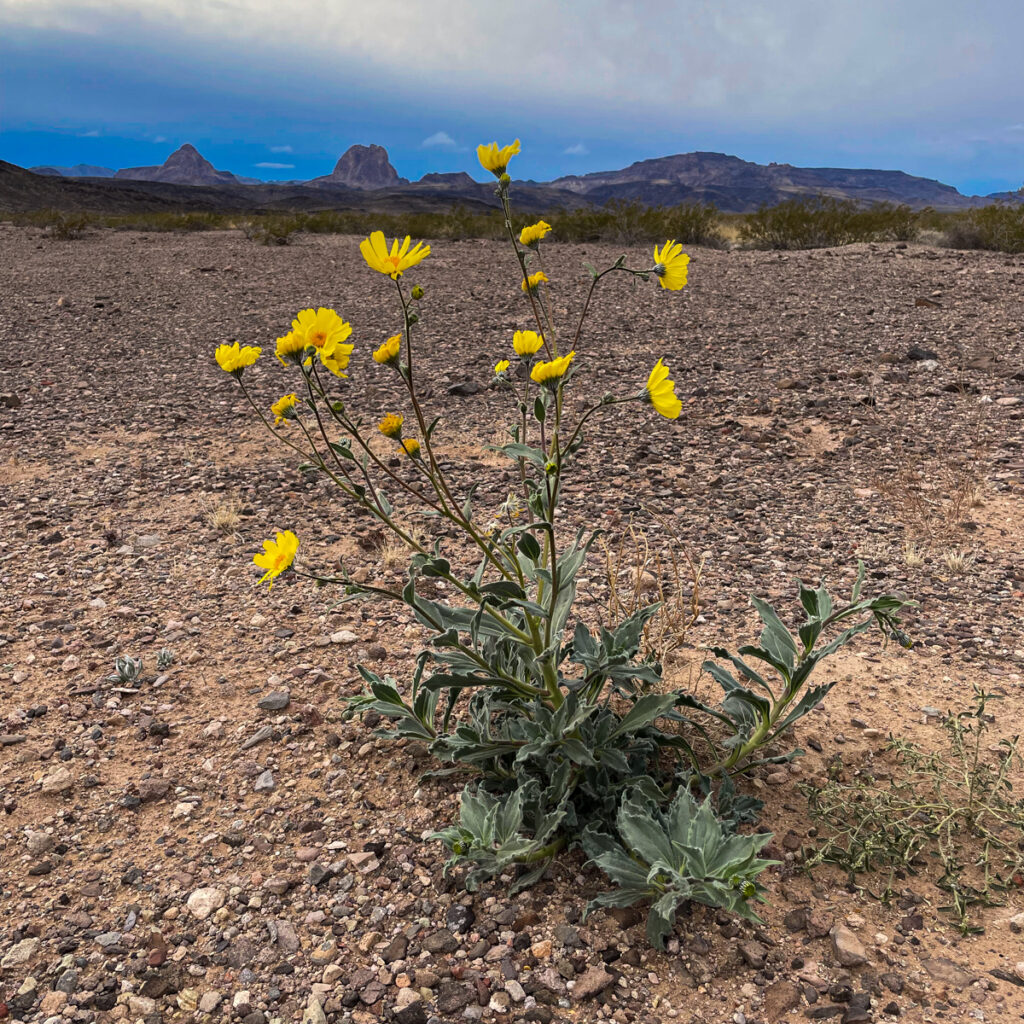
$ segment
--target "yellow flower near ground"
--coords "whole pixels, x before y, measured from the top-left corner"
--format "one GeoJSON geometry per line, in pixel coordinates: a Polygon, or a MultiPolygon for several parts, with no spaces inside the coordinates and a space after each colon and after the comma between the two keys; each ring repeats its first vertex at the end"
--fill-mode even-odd
{"type": "Polygon", "coordinates": [[[343,343],[337,336],[328,339],[318,351],[321,363],[336,376],[344,378],[348,376],[344,371],[349,364],[350,357],[355,345],[343,343]]]}
{"type": "Polygon", "coordinates": [[[543,271],[539,271],[524,279],[521,285],[521,289],[525,292],[530,292],[535,291],[541,282],[549,281],[543,271]]]}
{"type": "Polygon", "coordinates": [[[399,359],[400,352],[401,334],[391,337],[374,351],[373,356],[374,361],[383,365],[390,365],[394,363],[399,359]]]}
{"type": "Polygon", "coordinates": [[[552,229],[551,225],[542,220],[535,224],[526,226],[521,231],[519,238],[521,244],[525,246],[534,246],[548,234],[552,229]]]}
{"type": "Polygon", "coordinates": [[[404,418],[401,414],[388,414],[382,419],[378,425],[380,432],[386,437],[394,439],[400,439],[404,418]]]}
{"type": "Polygon", "coordinates": [[[224,371],[240,377],[243,370],[256,362],[262,351],[261,347],[251,346],[240,347],[238,341],[230,345],[226,344],[219,345],[215,352],[215,357],[218,364],[224,371]]]}
{"type": "Polygon", "coordinates": [[[266,570],[256,585],[276,578],[293,564],[299,543],[298,537],[290,531],[277,531],[275,540],[266,540],[263,544],[264,552],[254,555],[253,561],[260,568],[266,570]]]}
{"type": "Polygon", "coordinates": [[[645,389],[645,398],[659,414],[669,419],[677,419],[681,413],[682,405],[675,393],[675,381],[668,379],[669,369],[660,357],[649,376],[645,389]]]}
{"type": "Polygon", "coordinates": [[[668,240],[660,250],[656,245],[654,251],[655,266],[654,271],[662,288],[670,290],[680,290],[686,285],[689,256],[682,253],[682,245],[672,240],[668,240]]]}
{"type": "Polygon", "coordinates": [[[506,372],[509,368],[510,364],[508,360],[502,360],[495,364],[494,370],[495,374],[500,376],[506,372]]]}
{"type": "Polygon", "coordinates": [[[513,156],[520,152],[520,140],[516,139],[513,143],[500,148],[496,142],[478,146],[477,151],[479,161],[482,167],[499,178],[505,173],[509,162],[513,156]]]}
{"type": "Polygon", "coordinates": [[[383,231],[376,231],[360,243],[360,250],[366,262],[371,268],[396,280],[406,270],[422,261],[430,252],[430,247],[419,241],[410,251],[411,237],[407,236],[401,244],[396,237],[389,250],[383,231]]]}
{"type": "Polygon", "coordinates": [[[294,418],[296,414],[294,408],[298,402],[297,395],[293,393],[282,397],[276,402],[272,404],[271,411],[275,418],[275,426],[279,425],[286,419],[294,418]]]}
{"type": "Polygon", "coordinates": [[[321,307],[316,310],[308,309],[300,311],[292,322],[293,331],[304,338],[307,344],[322,350],[329,342],[344,342],[352,332],[352,326],[343,320],[335,310],[321,307]]]}
{"type": "Polygon", "coordinates": [[[421,458],[421,449],[420,442],[413,438],[401,439],[401,445],[407,455],[411,458],[417,459],[421,458]]]}
{"type": "Polygon", "coordinates": [[[276,356],[282,365],[293,364],[301,364],[304,359],[304,355],[307,344],[305,338],[294,331],[290,331],[285,336],[277,338],[276,356]]]}
{"type": "Polygon", "coordinates": [[[568,370],[575,357],[576,352],[572,351],[566,355],[550,361],[537,362],[531,370],[531,379],[538,384],[555,387],[568,370]]]}
{"type": "Polygon", "coordinates": [[[539,333],[529,330],[527,331],[516,331],[513,340],[513,348],[516,354],[521,357],[531,356],[540,350],[543,345],[543,339],[539,333]]]}

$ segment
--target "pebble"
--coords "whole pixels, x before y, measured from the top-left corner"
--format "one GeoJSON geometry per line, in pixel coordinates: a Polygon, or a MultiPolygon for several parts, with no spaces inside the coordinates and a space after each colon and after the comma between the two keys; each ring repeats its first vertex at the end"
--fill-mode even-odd
{"type": "Polygon", "coordinates": [[[187,900],[187,906],[190,912],[200,921],[205,920],[215,911],[223,907],[226,901],[226,895],[222,890],[211,887],[197,889],[191,893],[187,900]]]}

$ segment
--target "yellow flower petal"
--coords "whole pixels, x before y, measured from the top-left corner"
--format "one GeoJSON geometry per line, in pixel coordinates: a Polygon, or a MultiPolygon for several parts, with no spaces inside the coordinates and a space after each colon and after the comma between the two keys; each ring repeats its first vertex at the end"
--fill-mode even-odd
{"type": "Polygon", "coordinates": [[[569,368],[575,357],[575,352],[573,351],[566,355],[550,361],[544,361],[536,363],[531,370],[531,379],[538,384],[556,387],[569,368]]]}
{"type": "Polygon", "coordinates": [[[253,561],[258,567],[267,570],[256,585],[268,580],[272,581],[293,564],[299,543],[298,538],[290,531],[277,531],[275,540],[266,540],[263,545],[264,551],[255,555],[253,561]]]}
{"type": "Polygon", "coordinates": [[[660,357],[649,376],[646,386],[646,399],[659,414],[669,419],[677,419],[681,413],[682,405],[675,393],[675,382],[668,379],[669,369],[660,357]]]}

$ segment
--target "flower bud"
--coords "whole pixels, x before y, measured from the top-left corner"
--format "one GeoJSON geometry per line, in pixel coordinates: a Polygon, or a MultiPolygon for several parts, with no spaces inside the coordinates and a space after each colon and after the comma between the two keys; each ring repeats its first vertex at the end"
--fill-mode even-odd
{"type": "Polygon", "coordinates": [[[423,296],[424,292],[421,286],[416,285],[412,288],[411,295],[414,300],[420,300],[423,296]]]}
{"type": "Polygon", "coordinates": [[[511,181],[510,175],[506,172],[501,174],[499,181],[503,187],[507,188],[511,181]]]}
{"type": "Polygon", "coordinates": [[[408,322],[410,325],[418,322],[419,318],[418,314],[414,312],[410,312],[408,315],[408,322]]]}

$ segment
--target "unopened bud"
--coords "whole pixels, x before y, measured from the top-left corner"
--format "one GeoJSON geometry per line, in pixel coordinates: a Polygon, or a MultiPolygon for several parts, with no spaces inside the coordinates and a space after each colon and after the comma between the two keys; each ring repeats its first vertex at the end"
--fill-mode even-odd
{"type": "Polygon", "coordinates": [[[507,188],[507,186],[511,183],[511,179],[510,175],[506,171],[500,175],[499,181],[502,186],[507,188]]]}
{"type": "Polygon", "coordinates": [[[419,316],[414,312],[410,312],[408,315],[408,322],[410,325],[415,323],[419,321],[419,316]]]}
{"type": "Polygon", "coordinates": [[[420,300],[423,296],[424,292],[421,286],[416,285],[412,288],[411,295],[414,300],[420,300]]]}

